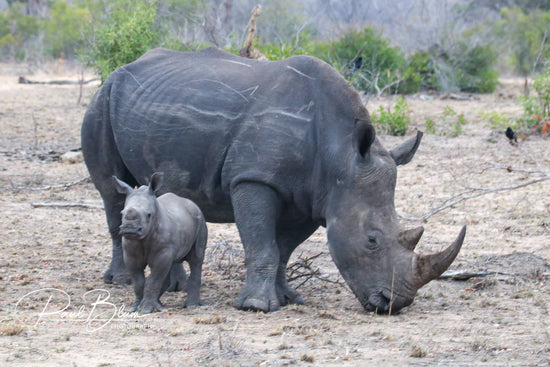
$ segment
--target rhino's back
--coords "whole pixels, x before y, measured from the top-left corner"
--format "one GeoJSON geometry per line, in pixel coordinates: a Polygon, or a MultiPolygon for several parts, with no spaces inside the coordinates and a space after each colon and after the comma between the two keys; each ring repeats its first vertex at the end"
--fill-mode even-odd
{"type": "MultiPolygon", "coordinates": [[[[166,189],[197,202],[209,221],[232,221],[232,209],[229,190],[236,177],[266,182],[289,197],[303,196],[295,191],[302,189],[310,174],[316,143],[312,125],[323,123],[340,124],[342,119],[351,127],[357,114],[351,107],[356,95],[339,74],[322,61],[308,56],[293,57],[283,61],[265,62],[241,58],[214,48],[209,48],[196,52],[180,52],[158,49],[149,52],[135,62],[119,68],[109,77],[104,86],[108,91],[110,123],[118,151],[124,163],[138,182],[144,184],[153,171],[165,171],[166,189]]],[[[332,137],[332,145],[338,137],[332,137]]]]}

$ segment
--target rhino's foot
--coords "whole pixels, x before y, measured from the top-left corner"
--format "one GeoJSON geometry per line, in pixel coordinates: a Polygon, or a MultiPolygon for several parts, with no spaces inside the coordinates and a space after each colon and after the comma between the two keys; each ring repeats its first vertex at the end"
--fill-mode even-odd
{"type": "Polygon", "coordinates": [[[136,310],[141,314],[146,314],[151,313],[156,311],[160,312],[164,310],[164,308],[160,301],[156,300],[149,300],[143,299],[140,303],[136,310]]]}
{"type": "Polygon", "coordinates": [[[118,272],[113,271],[110,267],[105,273],[104,272],[103,279],[104,283],[109,284],[123,284],[121,285],[131,284],[131,279],[127,272],[125,270],[118,272]]]}
{"type": "Polygon", "coordinates": [[[254,311],[271,312],[279,310],[280,304],[277,296],[275,291],[273,290],[270,292],[264,289],[255,292],[252,290],[247,290],[246,285],[245,288],[237,298],[234,304],[234,306],[238,309],[250,311],[254,311]]]}
{"type": "Polygon", "coordinates": [[[129,309],[129,312],[135,312],[137,311],[139,306],[141,302],[141,300],[137,299],[139,300],[137,300],[133,303],[129,309]]]}
{"type": "Polygon", "coordinates": [[[281,306],[284,306],[288,304],[294,304],[303,305],[305,302],[303,298],[296,290],[292,288],[287,284],[277,284],[277,295],[281,306]]]}
{"type": "Polygon", "coordinates": [[[192,300],[187,299],[184,303],[183,302],[182,308],[199,307],[202,305],[200,301],[192,300]]]}

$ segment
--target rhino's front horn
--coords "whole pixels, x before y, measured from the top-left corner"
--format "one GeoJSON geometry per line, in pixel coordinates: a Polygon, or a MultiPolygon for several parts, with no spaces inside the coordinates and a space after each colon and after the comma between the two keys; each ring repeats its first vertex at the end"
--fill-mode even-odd
{"type": "Polygon", "coordinates": [[[443,251],[439,253],[428,255],[420,255],[414,254],[414,258],[415,264],[413,264],[413,271],[417,273],[413,282],[418,289],[432,280],[438,278],[451,264],[456,257],[461,247],[465,237],[466,231],[466,226],[464,226],[453,244],[443,251]]]}
{"type": "Polygon", "coordinates": [[[405,230],[400,232],[398,237],[398,241],[401,246],[411,251],[413,251],[418,243],[425,229],[421,226],[413,229],[405,230]]]}

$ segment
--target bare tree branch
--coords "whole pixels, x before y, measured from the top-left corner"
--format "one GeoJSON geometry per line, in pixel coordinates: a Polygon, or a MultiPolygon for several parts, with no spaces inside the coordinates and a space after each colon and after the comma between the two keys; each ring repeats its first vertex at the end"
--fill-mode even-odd
{"type": "Polygon", "coordinates": [[[103,205],[98,205],[82,203],[49,203],[31,202],[30,204],[32,208],[46,207],[63,208],[73,208],[78,207],[76,208],[95,209],[104,209],[103,205]]]}

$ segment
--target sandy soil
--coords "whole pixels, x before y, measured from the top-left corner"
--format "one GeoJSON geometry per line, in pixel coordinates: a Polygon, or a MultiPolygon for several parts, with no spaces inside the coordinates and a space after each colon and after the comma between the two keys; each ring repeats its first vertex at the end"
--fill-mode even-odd
{"type": "MultiPolygon", "coordinates": [[[[442,99],[438,96],[420,95],[408,97],[414,128],[424,129],[427,118],[435,122],[435,133],[426,134],[413,162],[399,169],[396,206],[405,227],[425,225],[426,231],[417,251],[428,253],[439,250],[452,241],[462,225],[468,225],[467,241],[450,270],[492,273],[462,281],[438,279],[421,288],[414,303],[396,316],[382,316],[366,313],[345,285],[329,257],[324,230],[319,230],[294,253],[292,275],[309,274],[292,282],[306,298],[305,306],[289,306],[270,314],[241,312],[231,306],[244,281],[243,249],[234,225],[209,225],[210,235],[204,271],[202,294],[203,307],[182,310],[183,293],[163,295],[166,311],[138,318],[124,310],[134,298],[130,286],[103,285],[102,274],[110,260],[110,245],[102,209],[75,207],[33,207],[30,203],[81,203],[101,206],[100,197],[87,179],[85,164],[60,162],[60,155],[79,146],[79,130],[86,103],[78,105],[79,87],[72,85],[17,85],[18,74],[36,80],[77,79],[77,74],[64,71],[62,76],[52,71],[32,74],[22,66],[0,65],[0,242],[0,365],[81,366],[255,366],[314,365],[318,366],[413,365],[550,365],[550,218],[549,181],[480,196],[459,203],[424,220],[413,220],[445,204],[445,200],[461,193],[476,194],[475,188],[498,188],[522,184],[550,172],[550,140],[539,136],[530,136],[517,147],[510,146],[502,133],[494,130],[484,116],[494,111],[511,118],[522,114],[517,101],[522,83],[505,79],[496,94],[473,96],[468,100],[442,99]],[[450,110],[463,115],[466,122],[454,138],[456,117],[441,117],[450,110]]],[[[390,98],[372,99],[367,103],[370,110],[393,103],[390,98]]],[[[401,142],[404,137],[381,136],[387,149],[401,142]]],[[[87,101],[97,85],[85,86],[83,101],[87,101]]]]}

